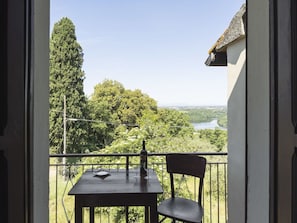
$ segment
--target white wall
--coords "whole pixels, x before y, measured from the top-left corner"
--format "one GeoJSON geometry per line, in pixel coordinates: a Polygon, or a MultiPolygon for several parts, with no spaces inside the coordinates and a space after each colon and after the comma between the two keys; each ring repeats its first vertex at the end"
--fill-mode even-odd
{"type": "Polygon", "coordinates": [[[269,0],[248,0],[247,19],[247,70],[247,223],[253,223],[257,222],[262,223],[269,223],[269,182],[270,134],[270,94],[269,57],[270,53],[269,46],[269,0]]]}
{"type": "MultiPolygon", "coordinates": [[[[228,78],[228,88],[227,95],[229,101],[236,87],[236,84],[239,84],[238,81],[241,75],[245,76],[246,70],[245,63],[246,65],[246,43],[245,45],[246,38],[239,40],[229,45],[228,44],[227,53],[227,64],[228,78]]],[[[246,93],[243,94],[241,90],[240,92],[239,92],[234,93],[237,94],[244,95],[240,97],[240,99],[245,99],[245,94],[246,93]]],[[[242,90],[246,91],[245,90],[245,82],[241,83],[242,90]]]]}
{"type": "Polygon", "coordinates": [[[245,222],[245,192],[246,186],[245,178],[246,170],[245,166],[246,158],[246,49],[245,39],[242,39],[228,46],[227,50],[228,66],[227,68],[228,72],[228,208],[229,206],[228,221],[230,223],[245,222]]]}

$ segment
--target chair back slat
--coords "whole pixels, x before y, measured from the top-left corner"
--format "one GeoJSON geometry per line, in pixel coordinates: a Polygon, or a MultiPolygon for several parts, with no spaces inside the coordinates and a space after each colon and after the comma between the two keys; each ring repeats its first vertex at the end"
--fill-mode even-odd
{"type": "Polygon", "coordinates": [[[201,178],[204,178],[206,162],[206,158],[195,155],[187,154],[168,154],[166,157],[167,169],[168,173],[181,174],[189,175],[201,178]]]}
{"type": "MultiPolygon", "coordinates": [[[[197,155],[189,154],[173,153],[166,155],[166,161],[167,171],[170,175],[171,191],[171,198],[166,199],[159,204],[158,209],[158,214],[165,216],[160,222],[167,218],[171,218],[173,220],[172,222],[180,221],[185,222],[201,223],[203,216],[203,208],[201,203],[202,195],[203,182],[205,173],[206,163],[206,159],[197,155]],[[198,188],[197,198],[195,199],[189,198],[191,199],[186,198],[188,194],[179,193],[179,191],[175,194],[175,190],[182,190],[185,189],[180,187],[175,188],[174,184],[174,180],[177,179],[174,175],[183,175],[180,183],[184,182],[187,184],[188,178],[192,182],[191,178],[199,178],[198,187],[196,188],[190,188],[193,189],[196,191],[198,188]],[[183,177],[185,176],[191,176],[189,177],[183,177]]],[[[195,183],[196,185],[196,179],[194,179],[195,183]]]]}

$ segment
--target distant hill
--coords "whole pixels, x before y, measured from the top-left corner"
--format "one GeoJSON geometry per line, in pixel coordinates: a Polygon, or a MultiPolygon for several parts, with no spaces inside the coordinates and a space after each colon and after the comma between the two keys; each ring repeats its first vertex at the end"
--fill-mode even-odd
{"type": "Polygon", "coordinates": [[[166,108],[170,109],[179,110],[179,111],[187,113],[189,116],[191,124],[192,123],[209,122],[215,119],[218,120],[218,124],[222,127],[227,127],[227,106],[167,106],[166,108]]]}
{"type": "Polygon", "coordinates": [[[206,109],[213,109],[218,110],[223,109],[221,110],[227,109],[227,106],[222,105],[222,106],[197,106],[199,105],[195,106],[188,106],[182,105],[180,106],[160,106],[161,108],[165,108],[179,110],[185,110],[206,109]]]}

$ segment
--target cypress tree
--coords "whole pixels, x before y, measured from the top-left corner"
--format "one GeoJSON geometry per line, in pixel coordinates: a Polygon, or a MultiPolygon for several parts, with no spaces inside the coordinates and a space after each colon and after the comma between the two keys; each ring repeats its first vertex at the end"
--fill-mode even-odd
{"type": "MultiPolygon", "coordinates": [[[[50,112],[49,116],[50,126],[50,147],[51,153],[63,153],[63,144],[64,128],[63,121],[64,99],[64,94],[66,97],[67,118],[71,118],[82,119],[86,118],[86,102],[87,100],[83,90],[83,82],[85,78],[84,70],[82,70],[83,60],[83,49],[77,41],[74,23],[68,18],[63,18],[54,25],[51,35],[50,42],[50,112]]],[[[79,153],[83,151],[85,142],[86,144],[87,130],[86,132],[87,123],[80,120],[73,121],[69,120],[67,122],[66,134],[67,142],[67,153],[79,153]]]]}

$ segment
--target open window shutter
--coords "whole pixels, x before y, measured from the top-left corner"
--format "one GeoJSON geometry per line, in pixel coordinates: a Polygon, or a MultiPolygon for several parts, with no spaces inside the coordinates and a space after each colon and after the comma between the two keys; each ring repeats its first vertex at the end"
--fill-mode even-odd
{"type": "Polygon", "coordinates": [[[4,130],[7,122],[7,1],[9,0],[1,0],[0,3],[0,36],[1,34],[0,43],[0,74],[0,136],[4,134],[4,130]]]}

